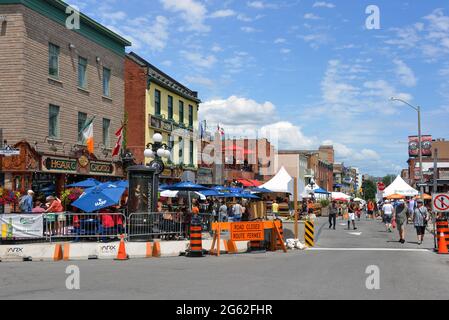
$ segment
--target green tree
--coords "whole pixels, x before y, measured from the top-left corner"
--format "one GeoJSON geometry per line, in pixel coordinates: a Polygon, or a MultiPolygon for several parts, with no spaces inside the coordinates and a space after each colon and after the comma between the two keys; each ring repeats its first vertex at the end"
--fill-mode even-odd
{"type": "Polygon", "coordinates": [[[375,183],[373,181],[369,180],[365,180],[363,184],[363,187],[364,199],[368,201],[369,200],[371,200],[376,199],[377,187],[375,183]]]}

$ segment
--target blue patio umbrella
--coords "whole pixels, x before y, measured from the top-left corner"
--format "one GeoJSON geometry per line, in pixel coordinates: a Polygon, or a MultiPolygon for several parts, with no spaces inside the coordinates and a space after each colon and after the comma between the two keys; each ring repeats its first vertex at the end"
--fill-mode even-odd
{"type": "Polygon", "coordinates": [[[242,198],[240,194],[236,193],[231,193],[227,192],[229,193],[218,193],[220,194],[217,196],[215,197],[220,198],[242,198]]]}
{"type": "Polygon", "coordinates": [[[87,213],[93,212],[119,204],[122,196],[126,190],[125,188],[113,187],[104,188],[100,187],[95,187],[97,188],[92,188],[84,193],[79,199],[71,205],[78,208],[87,213]]]}
{"type": "Polygon", "coordinates": [[[229,190],[225,187],[221,186],[217,186],[212,189],[218,192],[224,192],[229,190]]]}
{"type": "Polygon", "coordinates": [[[316,189],[315,188],[314,193],[321,194],[328,194],[330,193],[325,190],[321,188],[317,188],[319,189],[316,189]]]}
{"type": "Polygon", "coordinates": [[[173,191],[186,191],[188,192],[189,204],[189,208],[191,208],[191,192],[196,192],[209,191],[212,189],[190,182],[182,182],[180,183],[168,186],[167,189],[173,191]]]}
{"type": "Polygon", "coordinates": [[[242,188],[235,187],[232,187],[228,188],[229,192],[238,194],[243,192],[245,190],[242,188]]]}
{"type": "Polygon", "coordinates": [[[210,190],[212,189],[190,182],[182,182],[180,183],[168,186],[167,188],[168,190],[177,191],[183,191],[198,192],[210,190]]]}
{"type": "Polygon", "coordinates": [[[120,187],[124,188],[129,189],[129,181],[125,180],[121,180],[123,181],[117,181],[113,183],[118,187],[120,187]]]}
{"type": "Polygon", "coordinates": [[[88,179],[77,183],[76,183],[69,185],[68,186],[68,187],[83,188],[91,188],[99,185],[101,183],[95,179],[91,178],[88,179]]]}
{"type": "Polygon", "coordinates": [[[214,190],[207,190],[205,191],[199,192],[203,195],[207,197],[217,197],[221,194],[220,193],[214,190]]]}
{"type": "Polygon", "coordinates": [[[240,193],[241,198],[245,199],[249,199],[260,200],[260,197],[259,197],[255,195],[250,193],[244,192],[245,193],[240,193]]]}

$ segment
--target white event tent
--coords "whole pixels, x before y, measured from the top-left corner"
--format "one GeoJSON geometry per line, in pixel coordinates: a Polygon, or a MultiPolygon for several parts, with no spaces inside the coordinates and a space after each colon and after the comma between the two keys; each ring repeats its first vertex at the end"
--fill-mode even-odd
{"type": "Polygon", "coordinates": [[[269,181],[260,187],[261,188],[265,188],[272,191],[272,192],[279,193],[287,193],[292,195],[294,191],[294,179],[292,178],[284,167],[282,167],[276,175],[269,181]]]}
{"type": "Polygon", "coordinates": [[[408,197],[413,197],[418,195],[420,193],[415,189],[413,188],[402,179],[401,176],[398,176],[393,183],[384,190],[383,195],[384,198],[394,194],[399,194],[408,197]]]}

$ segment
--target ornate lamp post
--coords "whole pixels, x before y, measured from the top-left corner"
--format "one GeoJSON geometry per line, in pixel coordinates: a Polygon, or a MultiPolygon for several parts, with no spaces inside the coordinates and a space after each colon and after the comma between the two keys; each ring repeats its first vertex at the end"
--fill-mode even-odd
{"type": "Polygon", "coordinates": [[[153,143],[148,143],[146,147],[147,148],[144,152],[145,158],[153,159],[147,166],[154,169],[156,174],[159,175],[164,171],[165,167],[163,159],[169,159],[171,156],[171,149],[167,144],[162,143],[163,139],[162,135],[158,133],[153,135],[153,143]]]}

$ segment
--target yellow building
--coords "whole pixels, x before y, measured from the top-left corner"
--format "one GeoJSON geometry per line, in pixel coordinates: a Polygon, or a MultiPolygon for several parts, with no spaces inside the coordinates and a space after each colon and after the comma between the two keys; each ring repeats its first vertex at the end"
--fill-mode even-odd
{"type": "MultiPolygon", "coordinates": [[[[128,55],[145,66],[147,81],[145,103],[145,144],[152,143],[153,135],[159,132],[163,137],[163,143],[167,144],[171,149],[171,159],[165,161],[167,170],[175,168],[173,167],[181,168],[185,171],[191,172],[189,180],[193,180],[198,167],[198,150],[199,146],[198,131],[199,126],[198,115],[200,101],[197,92],[191,90],[143,59],[133,53],[128,55]]],[[[168,171],[161,178],[170,178],[168,171]]],[[[146,164],[152,159],[145,159],[146,164]]]]}

